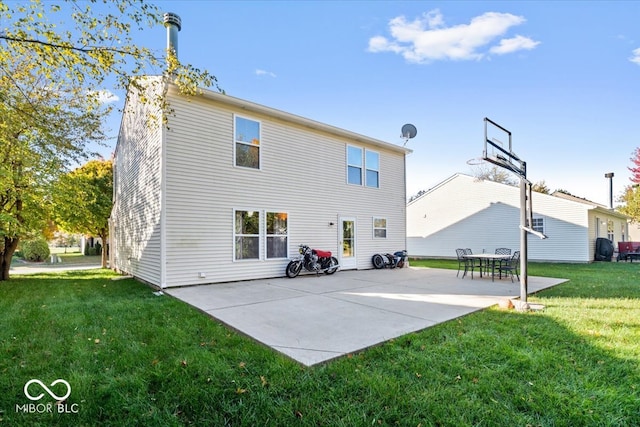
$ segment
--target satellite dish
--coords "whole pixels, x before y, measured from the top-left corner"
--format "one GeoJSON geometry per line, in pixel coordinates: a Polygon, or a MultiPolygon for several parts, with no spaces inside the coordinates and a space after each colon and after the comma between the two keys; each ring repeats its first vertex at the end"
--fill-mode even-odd
{"type": "Polygon", "coordinates": [[[417,131],[416,127],[412,124],[407,124],[403,125],[401,130],[402,134],[401,137],[405,139],[405,146],[409,139],[413,138],[417,135],[417,131]]]}

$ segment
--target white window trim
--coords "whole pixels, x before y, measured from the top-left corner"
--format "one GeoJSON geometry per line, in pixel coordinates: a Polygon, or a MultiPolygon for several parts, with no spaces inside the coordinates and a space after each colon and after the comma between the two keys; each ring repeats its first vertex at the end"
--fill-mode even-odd
{"type": "Polygon", "coordinates": [[[252,262],[275,261],[281,261],[289,258],[290,224],[290,215],[288,211],[276,209],[241,208],[234,208],[232,215],[232,228],[233,233],[232,244],[232,252],[233,262],[252,262]],[[259,251],[258,258],[254,258],[240,259],[236,258],[236,238],[239,236],[256,236],[252,234],[253,235],[236,234],[236,211],[244,212],[255,212],[259,215],[258,234],[258,243],[259,251]],[[267,233],[267,213],[285,213],[287,216],[287,235],[276,235],[267,233]],[[286,251],[286,255],[282,257],[272,258],[268,258],[268,253],[267,249],[268,241],[268,237],[274,236],[286,236],[287,240],[286,251]]]}
{"type": "Polygon", "coordinates": [[[607,238],[613,242],[614,240],[615,242],[615,223],[613,219],[608,219],[607,222],[607,238]]]}
{"type": "Polygon", "coordinates": [[[346,168],[346,181],[348,185],[363,186],[365,181],[365,175],[364,152],[364,147],[358,146],[351,144],[347,144],[345,152],[346,168]],[[351,147],[355,148],[361,151],[361,165],[354,165],[349,162],[349,148],[351,147]],[[360,184],[352,183],[349,180],[349,167],[356,167],[360,169],[360,184]]]}
{"type": "Polygon", "coordinates": [[[290,226],[289,221],[290,216],[288,211],[268,209],[264,211],[264,259],[267,261],[288,259],[289,257],[290,226]],[[267,234],[267,215],[270,213],[282,213],[287,215],[287,234],[267,234]],[[285,235],[287,239],[286,252],[285,256],[281,257],[268,258],[268,237],[280,237],[285,235]]]}
{"type": "MultiPolygon", "coordinates": [[[[546,221],[544,217],[540,216],[535,216],[532,218],[534,222],[537,220],[541,220],[542,222],[542,229],[540,232],[544,234],[545,234],[546,228],[546,221]]],[[[534,224],[531,224],[531,228],[535,230],[534,224]]],[[[538,229],[537,231],[539,231],[538,229]]]]}
{"type": "Polygon", "coordinates": [[[239,168],[245,170],[261,171],[263,166],[262,159],[263,144],[262,133],[262,121],[258,120],[254,118],[233,113],[233,133],[232,137],[233,143],[233,157],[232,161],[235,168],[239,168]],[[259,157],[258,159],[259,163],[259,167],[255,168],[239,165],[237,165],[236,160],[236,146],[238,143],[250,146],[253,145],[244,141],[236,141],[236,128],[237,118],[240,118],[259,123],[259,142],[258,149],[259,157]]]}
{"type": "Polygon", "coordinates": [[[378,216],[374,216],[372,219],[372,226],[373,230],[372,231],[373,235],[373,239],[387,239],[388,231],[388,219],[385,217],[378,216]],[[375,226],[376,219],[377,220],[384,220],[385,222],[385,226],[384,228],[378,227],[375,226]],[[383,237],[376,236],[375,230],[380,230],[384,229],[385,231],[385,236],[383,237]]]}
{"type": "Polygon", "coordinates": [[[379,189],[381,186],[381,174],[380,170],[381,164],[381,157],[380,152],[374,150],[370,150],[362,146],[351,144],[347,144],[345,149],[346,177],[346,184],[375,189],[379,189]],[[361,166],[349,163],[349,148],[351,147],[355,148],[361,151],[361,166]],[[349,167],[360,168],[360,184],[351,183],[349,180],[349,167]],[[368,152],[377,154],[378,160],[378,168],[376,169],[369,168],[366,161],[367,154],[368,152]],[[367,171],[375,171],[378,177],[377,186],[370,186],[367,182],[367,171]]]}
{"type": "Polygon", "coordinates": [[[364,158],[364,186],[370,188],[380,188],[380,162],[381,157],[379,151],[365,149],[363,154],[364,158]],[[373,169],[368,167],[366,160],[368,152],[377,154],[378,160],[378,169],[373,169]],[[368,185],[367,178],[367,171],[376,171],[378,179],[377,180],[377,186],[372,186],[368,185]]]}
{"type": "Polygon", "coordinates": [[[244,208],[234,208],[232,215],[232,225],[233,237],[232,245],[233,247],[232,252],[233,262],[254,262],[262,260],[262,246],[261,241],[263,233],[263,214],[260,209],[244,208]],[[258,247],[259,249],[258,258],[254,258],[240,259],[236,258],[236,238],[239,236],[256,236],[252,235],[236,234],[236,212],[240,211],[255,212],[259,215],[258,222],[259,220],[258,229],[258,247]]]}

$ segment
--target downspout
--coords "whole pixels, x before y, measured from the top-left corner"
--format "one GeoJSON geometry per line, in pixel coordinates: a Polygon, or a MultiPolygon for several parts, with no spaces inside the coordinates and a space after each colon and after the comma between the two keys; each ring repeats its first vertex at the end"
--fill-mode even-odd
{"type": "MultiPolygon", "coordinates": [[[[403,189],[402,194],[404,205],[403,203],[404,215],[404,250],[407,250],[408,246],[407,229],[407,221],[408,223],[407,214],[407,195],[406,191],[407,185],[407,179],[406,164],[407,152],[405,151],[403,158],[404,167],[403,174],[403,189]]],[[[408,255],[404,264],[405,267],[409,267],[408,255]]]]}

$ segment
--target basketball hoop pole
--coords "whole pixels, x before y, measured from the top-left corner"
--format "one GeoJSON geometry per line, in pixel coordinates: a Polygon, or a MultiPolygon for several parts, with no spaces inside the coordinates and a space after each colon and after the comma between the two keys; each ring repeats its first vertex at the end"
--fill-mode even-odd
{"type": "Polygon", "coordinates": [[[528,293],[528,233],[533,233],[544,240],[547,236],[533,229],[532,219],[533,211],[531,200],[532,199],[531,184],[526,177],[526,162],[519,158],[514,152],[512,146],[512,135],[510,131],[496,123],[485,117],[484,136],[484,144],[483,159],[512,172],[519,176],[520,180],[520,301],[520,309],[525,310],[529,307],[527,303],[528,293]],[[490,126],[495,130],[496,129],[503,133],[508,139],[508,149],[502,145],[501,141],[489,135],[488,130],[490,126]]]}
{"type": "Polygon", "coordinates": [[[525,174],[520,177],[520,250],[521,254],[520,261],[520,299],[523,304],[527,304],[528,284],[528,270],[527,266],[528,254],[528,232],[526,231],[527,225],[527,192],[528,182],[526,178],[526,169],[525,174]]]}

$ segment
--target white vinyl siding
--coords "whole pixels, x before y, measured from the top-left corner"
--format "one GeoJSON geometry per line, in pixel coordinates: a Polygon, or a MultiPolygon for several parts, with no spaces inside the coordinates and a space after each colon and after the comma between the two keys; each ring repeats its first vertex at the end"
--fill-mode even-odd
{"type": "Polygon", "coordinates": [[[169,93],[174,114],[166,138],[166,206],[167,286],[176,286],[283,276],[288,259],[279,257],[271,259],[266,246],[269,233],[263,223],[261,233],[264,238],[259,261],[234,262],[234,225],[233,210],[250,206],[260,210],[263,216],[269,212],[287,212],[287,253],[297,253],[298,244],[304,243],[316,248],[338,253],[337,226],[339,215],[354,216],[360,224],[370,223],[373,214],[387,219],[387,239],[373,239],[371,227],[358,227],[358,268],[371,268],[371,256],[378,252],[404,249],[406,239],[405,214],[404,151],[375,147],[380,156],[379,168],[380,188],[348,185],[345,179],[345,152],[350,140],[330,133],[314,130],[302,125],[259,113],[251,114],[252,120],[260,121],[261,143],[261,174],[248,173],[246,168],[234,167],[234,151],[228,142],[233,140],[235,108],[225,102],[226,95],[219,101],[197,97],[189,100],[174,96],[175,87],[171,87],[169,93]]]}
{"type": "Polygon", "coordinates": [[[611,214],[608,208],[603,208],[596,210],[590,211],[588,222],[592,225],[589,229],[589,235],[590,259],[593,260],[595,256],[595,242],[598,237],[607,237],[607,235],[602,235],[607,232],[607,222],[612,219],[613,223],[613,239],[614,249],[618,250],[618,242],[629,240],[625,234],[627,227],[627,221],[611,214]]]}
{"type": "MultiPolygon", "coordinates": [[[[489,181],[483,181],[467,175],[457,174],[438,185],[407,205],[407,234],[409,256],[453,258],[457,247],[470,248],[475,252],[492,251],[499,247],[507,247],[517,251],[520,246],[520,188],[489,181]]],[[[542,240],[534,236],[528,236],[528,256],[531,261],[592,262],[595,243],[595,206],[540,193],[533,192],[534,218],[544,218],[544,232],[549,238],[542,240]]],[[[600,216],[609,214],[598,211],[600,216]]]]}
{"type": "MultiPolygon", "coordinates": [[[[147,282],[158,286],[162,286],[162,239],[161,235],[162,173],[162,133],[161,114],[149,104],[139,103],[135,92],[132,92],[125,108],[116,149],[114,164],[114,203],[111,215],[111,238],[110,258],[114,269],[137,277],[147,282]],[[149,122],[147,118],[152,112],[157,119],[149,122]]],[[[159,79],[147,78],[148,83],[159,85],[153,89],[161,90],[159,79]]],[[[153,95],[146,94],[148,99],[153,99],[153,95]]]]}

